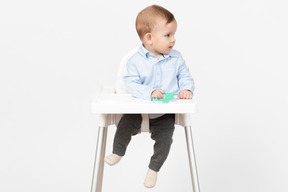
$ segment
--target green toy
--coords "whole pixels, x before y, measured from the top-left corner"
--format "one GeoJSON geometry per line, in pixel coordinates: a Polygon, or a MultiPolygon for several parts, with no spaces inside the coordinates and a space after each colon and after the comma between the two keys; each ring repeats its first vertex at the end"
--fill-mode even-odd
{"type": "Polygon", "coordinates": [[[161,99],[153,98],[153,101],[159,103],[157,102],[162,103],[168,103],[169,101],[174,99],[174,93],[164,93],[163,96],[165,98],[161,99]]]}

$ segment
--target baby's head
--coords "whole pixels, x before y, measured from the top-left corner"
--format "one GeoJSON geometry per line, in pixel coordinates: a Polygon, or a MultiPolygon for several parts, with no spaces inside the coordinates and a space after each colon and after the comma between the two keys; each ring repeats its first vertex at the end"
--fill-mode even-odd
{"type": "Polygon", "coordinates": [[[175,20],[174,16],[171,12],[164,8],[160,6],[156,5],[152,5],[144,9],[137,15],[136,22],[136,29],[140,39],[144,38],[143,37],[146,33],[150,33],[155,26],[156,24],[157,19],[162,19],[166,20],[166,24],[168,24],[175,20]]]}
{"type": "Polygon", "coordinates": [[[175,39],[174,37],[177,27],[177,23],[175,19],[173,14],[166,9],[160,6],[156,5],[152,5],[142,10],[138,15],[136,19],[136,29],[138,34],[146,49],[151,52],[156,56],[159,57],[163,54],[169,54],[175,43],[175,39]]]}

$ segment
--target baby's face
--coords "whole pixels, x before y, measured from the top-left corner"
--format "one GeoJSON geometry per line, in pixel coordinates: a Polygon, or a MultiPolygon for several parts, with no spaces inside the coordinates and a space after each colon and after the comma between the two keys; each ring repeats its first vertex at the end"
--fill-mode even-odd
{"type": "Polygon", "coordinates": [[[177,29],[177,24],[176,20],[174,20],[171,22],[167,24],[166,25],[166,20],[162,18],[158,18],[155,26],[151,32],[151,39],[152,43],[151,46],[152,50],[151,50],[154,55],[159,58],[162,54],[169,54],[171,50],[175,44],[176,41],[175,36],[174,36],[177,29]]]}

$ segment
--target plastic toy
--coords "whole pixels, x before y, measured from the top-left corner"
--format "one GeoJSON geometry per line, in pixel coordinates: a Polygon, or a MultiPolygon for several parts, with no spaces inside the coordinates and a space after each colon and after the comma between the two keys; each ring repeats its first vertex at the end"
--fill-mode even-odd
{"type": "Polygon", "coordinates": [[[164,93],[163,96],[165,98],[161,99],[153,98],[153,101],[157,103],[168,103],[169,101],[174,99],[174,95],[176,94],[173,93],[164,93]]]}

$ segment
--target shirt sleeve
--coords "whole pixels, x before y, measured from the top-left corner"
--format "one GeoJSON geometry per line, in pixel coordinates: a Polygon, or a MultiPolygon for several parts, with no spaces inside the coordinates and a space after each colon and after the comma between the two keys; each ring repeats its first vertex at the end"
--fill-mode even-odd
{"type": "Polygon", "coordinates": [[[180,90],[188,90],[192,92],[193,93],[195,88],[194,81],[189,71],[189,69],[181,55],[180,54],[179,60],[178,75],[177,73],[178,82],[180,90]]]}
{"type": "Polygon", "coordinates": [[[126,85],[129,92],[134,97],[149,100],[151,100],[151,94],[153,90],[153,89],[148,86],[143,84],[141,81],[141,79],[135,63],[128,61],[127,64],[127,73],[124,77],[123,75],[123,79],[126,85]]]}

